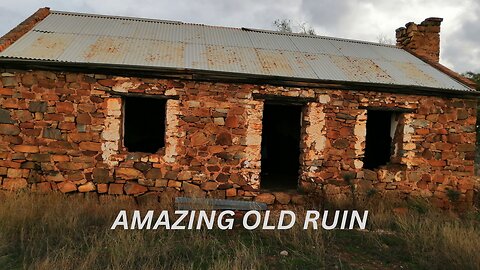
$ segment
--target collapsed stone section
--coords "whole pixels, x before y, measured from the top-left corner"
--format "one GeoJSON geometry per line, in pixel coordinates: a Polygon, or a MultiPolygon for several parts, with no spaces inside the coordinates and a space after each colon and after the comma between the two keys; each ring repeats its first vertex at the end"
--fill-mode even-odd
{"type": "MultiPolygon", "coordinates": [[[[360,91],[317,88],[301,88],[260,85],[112,76],[92,74],[39,71],[2,70],[0,85],[0,186],[6,190],[30,189],[41,192],[56,190],[66,193],[77,192],[98,194],[102,197],[131,195],[142,201],[149,200],[167,202],[178,196],[245,199],[275,204],[304,204],[306,194],[344,200],[351,198],[352,186],[357,194],[367,194],[373,191],[401,198],[408,196],[423,196],[431,198],[440,206],[447,207],[450,201],[449,192],[458,192],[458,202],[471,204],[473,197],[473,164],[475,145],[476,100],[375,92],[365,88],[360,91]],[[301,122],[298,190],[291,192],[278,191],[265,193],[261,189],[261,153],[264,100],[254,98],[253,94],[311,99],[303,105],[301,122]],[[129,152],[123,143],[124,99],[125,94],[166,98],[165,111],[165,146],[152,153],[129,152]],[[408,108],[399,118],[393,142],[394,146],[390,163],[371,170],[364,169],[365,146],[367,133],[368,108],[408,108]]],[[[157,115],[148,115],[152,121],[157,115]]]]}

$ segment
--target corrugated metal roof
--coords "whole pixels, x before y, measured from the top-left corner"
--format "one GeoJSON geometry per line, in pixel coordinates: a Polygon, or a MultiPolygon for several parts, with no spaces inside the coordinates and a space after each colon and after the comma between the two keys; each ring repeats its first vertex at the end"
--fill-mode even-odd
{"type": "Polygon", "coordinates": [[[273,76],[280,76],[304,79],[374,83],[468,91],[472,90],[405,51],[394,46],[358,41],[318,36],[279,33],[273,31],[219,27],[160,20],[51,11],[49,15],[26,34],[0,54],[0,58],[15,58],[80,63],[91,63],[196,69],[202,70],[273,76]]]}

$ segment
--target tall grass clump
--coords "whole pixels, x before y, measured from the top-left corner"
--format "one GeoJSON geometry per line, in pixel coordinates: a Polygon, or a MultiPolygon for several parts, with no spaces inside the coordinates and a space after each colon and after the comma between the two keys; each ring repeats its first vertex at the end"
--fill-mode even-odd
{"type": "MultiPolygon", "coordinates": [[[[121,198],[100,201],[97,196],[72,195],[68,196],[57,193],[44,194],[22,193],[0,193],[0,264],[0,269],[240,269],[389,269],[478,269],[480,262],[480,229],[478,212],[474,211],[461,215],[436,209],[430,206],[427,201],[413,201],[399,208],[377,198],[374,193],[366,204],[354,207],[369,210],[367,230],[303,230],[302,218],[306,209],[299,208],[293,209],[298,219],[295,226],[289,230],[257,230],[249,231],[238,225],[232,230],[136,230],[110,229],[120,209],[145,211],[151,209],[157,213],[172,206],[140,206],[121,198]]],[[[329,205],[324,207],[334,211],[342,206],[329,205]]],[[[278,212],[272,212],[271,216],[278,217],[278,212]]]]}
{"type": "MultiPolygon", "coordinates": [[[[146,209],[122,200],[112,200],[101,203],[94,197],[67,196],[54,193],[46,195],[20,193],[9,194],[0,200],[0,269],[225,269],[248,269],[297,268],[300,264],[306,269],[317,269],[324,264],[323,246],[321,232],[303,231],[299,226],[287,231],[248,231],[241,228],[224,231],[218,229],[210,230],[125,230],[121,229],[109,230],[120,209],[146,211],[146,209]],[[278,255],[284,250],[288,250],[289,256],[278,255]]],[[[159,212],[164,209],[160,206],[156,206],[159,212]]]]}

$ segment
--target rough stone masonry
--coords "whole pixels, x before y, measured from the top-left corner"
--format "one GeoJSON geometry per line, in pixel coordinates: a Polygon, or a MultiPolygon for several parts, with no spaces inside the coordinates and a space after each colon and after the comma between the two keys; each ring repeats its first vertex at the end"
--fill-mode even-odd
{"type": "Polygon", "coordinates": [[[130,195],[164,201],[180,195],[198,197],[253,199],[271,204],[301,204],[305,199],[303,194],[321,194],[331,198],[348,199],[352,183],[358,192],[364,194],[374,190],[395,196],[418,195],[430,197],[441,206],[448,205],[447,189],[459,191],[460,201],[471,202],[473,195],[473,163],[475,144],[476,100],[471,100],[363,91],[281,87],[268,85],[238,84],[112,76],[108,75],[41,71],[3,70],[1,72],[0,91],[0,179],[2,188],[6,190],[30,189],[41,192],[58,190],[64,193],[79,192],[93,192],[103,195],[130,195]],[[309,102],[304,106],[302,119],[299,192],[260,193],[262,112],[264,101],[252,98],[254,94],[313,98],[315,102],[309,102]],[[122,95],[127,93],[171,98],[166,101],[165,147],[153,154],[128,152],[122,144],[122,95]],[[375,170],[364,170],[363,165],[366,131],[366,108],[371,106],[393,108],[407,108],[412,110],[400,115],[399,123],[401,136],[396,136],[399,147],[391,164],[375,170]]]}

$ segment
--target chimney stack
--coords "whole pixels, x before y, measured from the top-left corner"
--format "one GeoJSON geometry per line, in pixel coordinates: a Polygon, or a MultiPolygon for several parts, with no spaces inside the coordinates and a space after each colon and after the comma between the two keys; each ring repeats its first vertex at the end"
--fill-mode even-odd
{"type": "Polygon", "coordinates": [[[396,30],[396,44],[397,46],[411,51],[417,55],[433,62],[439,62],[440,48],[440,26],[443,19],[432,17],[426,19],[420,24],[416,24],[413,22],[406,23],[405,27],[401,27],[396,30]]]}

